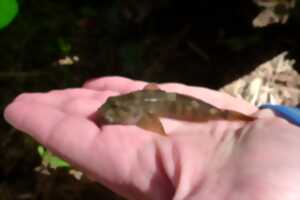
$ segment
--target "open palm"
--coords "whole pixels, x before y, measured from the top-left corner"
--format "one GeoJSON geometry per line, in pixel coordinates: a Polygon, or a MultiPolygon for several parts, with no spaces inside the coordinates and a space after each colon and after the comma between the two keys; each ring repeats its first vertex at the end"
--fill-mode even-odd
{"type": "MultiPolygon", "coordinates": [[[[109,96],[128,92],[143,88],[146,83],[118,77],[108,77],[87,82],[82,88],[51,91],[47,93],[29,93],[18,96],[5,110],[5,117],[7,121],[17,128],[29,134],[38,141],[82,170],[90,177],[105,185],[114,191],[130,199],[178,199],[231,200],[284,200],[300,199],[300,129],[277,117],[265,111],[257,112],[259,119],[251,123],[239,122],[230,122],[221,120],[202,123],[189,123],[163,119],[163,125],[170,136],[166,137],[131,126],[114,125],[98,126],[94,121],[94,113],[109,96]]],[[[159,86],[164,90],[191,95],[210,103],[218,107],[235,110],[249,114],[256,112],[256,108],[241,100],[235,99],[227,95],[203,88],[191,87],[178,84],[163,84],[159,86]]]]}

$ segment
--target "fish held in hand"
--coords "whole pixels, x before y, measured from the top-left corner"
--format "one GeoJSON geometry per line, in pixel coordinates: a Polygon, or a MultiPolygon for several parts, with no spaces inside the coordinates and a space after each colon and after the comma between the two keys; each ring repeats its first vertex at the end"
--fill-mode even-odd
{"type": "Polygon", "coordinates": [[[236,120],[249,121],[255,120],[256,118],[236,111],[220,109],[212,105],[190,96],[161,90],[154,84],[149,84],[142,90],[137,91],[122,95],[110,97],[107,100],[97,111],[97,117],[98,123],[113,124],[135,125],[141,128],[155,132],[156,132],[162,135],[166,135],[159,118],[168,118],[185,121],[194,122],[205,122],[205,121],[222,119],[234,121],[236,120]]]}

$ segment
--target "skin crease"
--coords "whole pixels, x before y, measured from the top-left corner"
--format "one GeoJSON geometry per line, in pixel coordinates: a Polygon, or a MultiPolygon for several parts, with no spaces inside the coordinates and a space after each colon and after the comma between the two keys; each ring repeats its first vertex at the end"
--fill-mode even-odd
{"type": "Polygon", "coordinates": [[[259,118],[253,122],[247,122],[210,121],[206,123],[192,123],[170,120],[162,120],[166,131],[170,136],[166,137],[132,126],[110,125],[99,127],[94,122],[94,113],[109,96],[123,94],[143,88],[147,83],[119,77],[104,77],[87,82],[82,88],[55,90],[45,93],[33,93],[21,94],[5,109],[4,117],[14,127],[28,134],[51,150],[81,169],[90,177],[128,199],[180,200],[184,199],[225,200],[300,200],[300,129],[284,120],[275,116],[268,110],[259,111],[254,107],[243,101],[218,92],[202,88],[172,83],[159,85],[163,90],[191,95],[210,103],[220,108],[236,110],[248,114],[254,113],[259,118]]]}

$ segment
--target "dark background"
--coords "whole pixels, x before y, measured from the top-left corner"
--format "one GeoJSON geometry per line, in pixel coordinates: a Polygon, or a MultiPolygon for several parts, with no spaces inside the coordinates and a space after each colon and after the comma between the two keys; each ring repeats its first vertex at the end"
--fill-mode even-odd
{"type": "MultiPolygon", "coordinates": [[[[47,91],[52,89],[72,87],[79,87],[88,79],[110,75],[120,75],[132,78],[158,82],[170,81],[196,85],[217,89],[251,71],[259,64],[286,50],[289,52],[289,56],[299,61],[300,19],[298,6],[292,11],[288,23],[283,25],[279,24],[271,25],[261,29],[252,27],[252,19],[262,10],[249,0],[243,1],[232,0],[228,1],[131,0],[124,1],[118,0],[94,0],[82,1],[60,0],[19,0],[20,11],[17,17],[8,27],[0,31],[0,83],[1,99],[0,103],[1,111],[17,95],[23,92],[38,91],[47,91]],[[80,60],[72,65],[68,66],[62,66],[57,63],[59,58],[77,55],[80,60]]],[[[115,195],[98,185],[86,180],[79,182],[61,170],[54,171],[51,176],[40,175],[32,170],[41,162],[36,150],[36,143],[30,138],[20,133],[8,125],[2,117],[0,124],[0,199],[8,200],[13,199],[118,199],[115,195]]]]}

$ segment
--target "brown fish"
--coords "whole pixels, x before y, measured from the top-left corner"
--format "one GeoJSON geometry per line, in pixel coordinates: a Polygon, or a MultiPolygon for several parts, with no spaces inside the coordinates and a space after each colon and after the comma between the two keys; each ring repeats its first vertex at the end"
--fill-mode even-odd
{"type": "Polygon", "coordinates": [[[193,122],[202,122],[210,120],[219,120],[217,119],[234,120],[251,121],[257,119],[254,117],[230,110],[223,110],[190,96],[171,92],[167,92],[160,90],[155,84],[149,84],[142,90],[137,91],[122,95],[110,97],[107,100],[97,111],[97,119],[99,123],[102,122],[109,124],[118,124],[135,125],[144,129],[156,132],[161,134],[166,135],[162,125],[159,119],[160,117],[193,122]]]}

